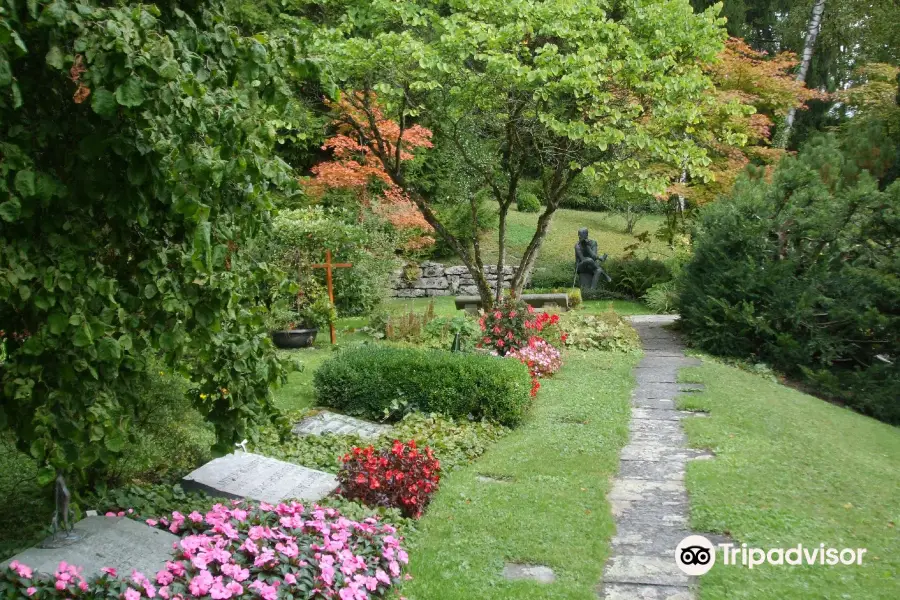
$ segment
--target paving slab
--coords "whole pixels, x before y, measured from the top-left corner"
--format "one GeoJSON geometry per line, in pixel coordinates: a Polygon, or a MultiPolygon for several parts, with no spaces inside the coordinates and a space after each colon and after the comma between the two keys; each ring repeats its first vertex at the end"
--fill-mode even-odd
{"type": "Polygon", "coordinates": [[[629,428],[630,432],[643,432],[661,435],[683,433],[683,428],[677,420],[647,419],[633,418],[630,423],[629,428]]]}
{"type": "Polygon", "coordinates": [[[687,443],[687,439],[684,433],[680,432],[664,433],[660,433],[637,431],[632,431],[629,440],[632,443],[655,442],[670,446],[682,446],[687,443]]]}
{"type": "Polygon", "coordinates": [[[662,409],[675,410],[675,403],[673,399],[667,398],[647,398],[640,397],[636,398],[632,398],[632,406],[639,408],[656,409],[662,409]]]}
{"type": "Polygon", "coordinates": [[[655,480],[668,480],[683,481],[685,476],[687,460],[679,462],[677,461],[652,461],[630,460],[621,460],[620,467],[619,477],[640,478],[655,480]]]}
{"type": "Polygon", "coordinates": [[[607,563],[604,575],[604,583],[625,583],[664,586],[688,586],[691,582],[690,578],[677,567],[674,557],[646,556],[614,556],[607,563]]]}
{"type": "Polygon", "coordinates": [[[662,325],[673,323],[679,319],[680,315],[632,315],[625,318],[637,326],[638,325],[648,323],[662,325]]]}
{"type": "Polygon", "coordinates": [[[0,566],[4,567],[14,560],[31,567],[36,573],[53,575],[61,561],[83,568],[83,575],[86,579],[99,574],[102,568],[111,567],[124,574],[136,570],[152,578],[173,556],[173,543],[180,541],[178,536],[125,517],[94,516],[83,519],[73,526],[80,539],[63,546],[54,548],[34,547],[17,554],[0,566]]]}
{"type": "Polygon", "coordinates": [[[649,356],[645,355],[636,368],[639,370],[655,368],[668,368],[673,367],[678,368],[696,366],[700,366],[703,362],[696,358],[686,357],[680,353],[676,353],[670,356],[649,356]]]}
{"type": "Polygon", "coordinates": [[[614,553],[625,555],[666,556],[674,558],[674,551],[678,544],[692,533],[687,527],[680,525],[665,526],[659,523],[642,520],[627,520],[617,524],[617,532],[612,538],[611,543],[614,553]]]}
{"type": "Polygon", "coordinates": [[[697,597],[690,588],[686,587],[612,583],[603,586],[599,595],[603,600],[693,600],[697,597]]]}
{"type": "Polygon", "coordinates": [[[666,461],[688,461],[707,452],[700,450],[668,445],[660,442],[632,441],[623,448],[620,456],[621,460],[666,461]]]}
{"type": "Polygon", "coordinates": [[[632,411],[632,419],[660,420],[673,421],[679,421],[692,415],[686,411],[682,411],[671,409],[660,409],[634,408],[632,411]]]}

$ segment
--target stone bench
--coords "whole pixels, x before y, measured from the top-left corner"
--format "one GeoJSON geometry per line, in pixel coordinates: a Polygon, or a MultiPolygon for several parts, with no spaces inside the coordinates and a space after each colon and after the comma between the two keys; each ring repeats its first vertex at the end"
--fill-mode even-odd
{"type": "MultiPolygon", "coordinates": [[[[526,294],[519,297],[529,305],[535,308],[560,308],[567,312],[569,308],[569,299],[567,294],[563,293],[551,293],[547,294],[526,294]]],[[[455,305],[457,309],[464,309],[468,312],[475,313],[482,307],[482,302],[480,296],[457,296],[455,299],[455,305]]]]}

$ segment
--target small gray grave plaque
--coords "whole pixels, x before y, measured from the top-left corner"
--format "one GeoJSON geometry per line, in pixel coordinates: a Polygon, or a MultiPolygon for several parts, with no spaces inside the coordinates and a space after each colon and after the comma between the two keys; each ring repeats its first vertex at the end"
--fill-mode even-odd
{"type": "Polygon", "coordinates": [[[309,501],[316,501],[326,496],[337,487],[338,481],[333,475],[275,459],[251,453],[237,452],[208,462],[182,479],[185,488],[200,489],[214,496],[234,498],[245,498],[274,504],[287,499],[297,499],[309,501]]]}
{"type": "Polygon", "coordinates": [[[5,568],[13,559],[30,567],[37,573],[53,574],[61,561],[83,568],[83,575],[86,579],[99,574],[102,567],[113,567],[122,575],[127,575],[136,570],[153,579],[156,573],[165,567],[165,562],[173,557],[173,543],[177,543],[180,537],[125,517],[114,517],[92,516],[75,523],[74,529],[83,536],[80,540],[60,548],[29,548],[2,564],[5,568]]]}
{"type": "Polygon", "coordinates": [[[320,435],[325,433],[340,434],[354,434],[364,438],[374,438],[390,430],[390,426],[371,422],[328,411],[323,411],[315,415],[302,420],[294,426],[293,432],[298,435],[320,435]]]}

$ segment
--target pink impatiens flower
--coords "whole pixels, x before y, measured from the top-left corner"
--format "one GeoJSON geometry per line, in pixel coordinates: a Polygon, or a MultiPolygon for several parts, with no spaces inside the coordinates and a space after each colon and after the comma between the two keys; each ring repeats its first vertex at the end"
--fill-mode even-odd
{"type": "Polygon", "coordinates": [[[18,576],[24,579],[31,579],[33,574],[32,569],[25,565],[16,561],[12,561],[9,565],[9,567],[16,572],[18,576]]]}
{"type": "Polygon", "coordinates": [[[141,600],[141,593],[129,587],[124,594],[125,600],[141,600]]]}

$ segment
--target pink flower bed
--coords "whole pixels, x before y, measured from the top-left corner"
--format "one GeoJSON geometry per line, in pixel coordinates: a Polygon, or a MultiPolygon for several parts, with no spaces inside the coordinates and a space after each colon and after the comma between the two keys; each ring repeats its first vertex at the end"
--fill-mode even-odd
{"type": "Polygon", "coordinates": [[[395,528],[374,519],[358,522],[347,519],[333,509],[317,507],[308,508],[298,503],[257,506],[236,503],[231,509],[218,504],[205,514],[194,512],[186,516],[175,511],[170,519],[148,520],[149,525],[165,529],[182,536],[165,568],[151,577],[135,571],[125,577],[108,568],[99,576],[88,582],[77,567],[61,562],[54,578],[37,578],[28,566],[14,562],[0,573],[0,595],[4,598],[137,600],[160,597],[164,600],[186,600],[198,598],[217,600],[236,598],[271,600],[291,598],[323,598],[341,600],[364,600],[386,597],[401,581],[403,567],[408,561],[395,528]]]}
{"type": "Polygon", "coordinates": [[[538,337],[532,337],[527,345],[512,351],[506,355],[510,358],[516,358],[528,366],[533,376],[539,378],[547,377],[557,372],[562,366],[561,352],[548,342],[538,337]]]}

